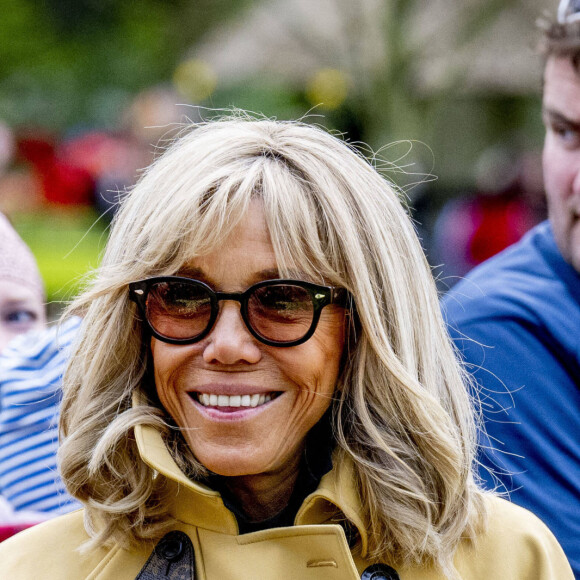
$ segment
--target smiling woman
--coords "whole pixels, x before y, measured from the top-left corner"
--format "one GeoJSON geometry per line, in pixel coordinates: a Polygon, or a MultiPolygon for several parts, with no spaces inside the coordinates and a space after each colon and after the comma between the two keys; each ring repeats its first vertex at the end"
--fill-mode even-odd
{"type": "MultiPolygon", "coordinates": [[[[235,496],[239,486],[245,494],[244,510],[250,519],[263,519],[277,515],[288,503],[298,475],[307,434],[322,417],[330,405],[338,379],[345,335],[345,308],[330,304],[323,308],[312,337],[306,342],[296,344],[311,328],[313,305],[310,295],[296,282],[275,281],[275,285],[260,286],[243,304],[244,322],[240,316],[240,305],[226,298],[208,336],[200,332],[195,344],[180,348],[153,337],[151,347],[155,382],[160,401],[181,428],[185,439],[197,460],[214,474],[229,477],[223,482],[235,496]],[[277,343],[275,347],[263,348],[248,330],[256,327],[257,318],[266,320],[259,328],[271,338],[287,335],[291,340],[277,343]],[[272,297],[263,292],[258,294],[260,288],[283,289],[272,304],[272,297]]],[[[245,290],[258,280],[260,285],[278,267],[265,218],[262,201],[257,198],[250,202],[246,213],[219,248],[201,258],[193,259],[186,265],[214,287],[231,291],[245,290]]]]}
{"type": "Polygon", "coordinates": [[[0,573],[15,579],[31,577],[41,561],[44,578],[195,578],[222,580],[309,578],[318,580],[482,578],[522,579],[572,578],[565,558],[550,532],[531,514],[479,489],[473,477],[476,425],[464,378],[441,320],[434,282],[411,223],[393,186],[349,145],[317,128],[298,123],[251,119],[241,116],[198,126],[185,133],[145,174],[118,212],[104,259],[93,284],[71,309],[84,314],[82,334],[66,375],[62,415],[62,474],[70,492],[84,504],[84,511],[39,527],[0,548],[0,573]]]}

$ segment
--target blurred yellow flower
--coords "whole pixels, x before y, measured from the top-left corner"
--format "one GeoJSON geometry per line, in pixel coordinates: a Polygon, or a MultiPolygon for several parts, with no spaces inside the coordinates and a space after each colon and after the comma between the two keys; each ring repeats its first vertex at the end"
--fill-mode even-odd
{"type": "Polygon", "coordinates": [[[217,82],[217,77],[214,71],[209,64],[204,61],[197,59],[191,59],[181,62],[177,67],[173,76],[173,82],[177,91],[191,102],[196,103],[208,98],[214,92],[217,82]]]}
{"type": "Polygon", "coordinates": [[[314,105],[320,105],[323,109],[333,110],[338,108],[343,103],[347,96],[350,82],[348,77],[344,72],[337,69],[329,68],[325,68],[316,72],[307,84],[306,91],[306,96],[310,103],[314,105]]]}

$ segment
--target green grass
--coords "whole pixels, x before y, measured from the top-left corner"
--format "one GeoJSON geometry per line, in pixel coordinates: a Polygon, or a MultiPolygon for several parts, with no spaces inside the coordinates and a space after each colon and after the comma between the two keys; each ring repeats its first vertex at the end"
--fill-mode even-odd
{"type": "Polygon", "coordinates": [[[97,221],[99,216],[91,210],[76,211],[51,209],[47,212],[12,216],[14,226],[35,255],[46,286],[48,301],[65,301],[77,294],[82,287],[85,276],[98,266],[100,255],[107,241],[106,220],[97,221]]]}

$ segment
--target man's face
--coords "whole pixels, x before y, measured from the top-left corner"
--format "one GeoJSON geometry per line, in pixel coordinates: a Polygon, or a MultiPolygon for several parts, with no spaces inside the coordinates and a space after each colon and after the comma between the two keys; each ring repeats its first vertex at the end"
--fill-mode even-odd
{"type": "Polygon", "coordinates": [[[580,75],[574,68],[569,58],[551,56],[547,62],[544,75],[543,115],[546,132],[543,154],[543,167],[545,187],[548,201],[548,211],[557,244],[565,260],[580,273],[580,75]]]}

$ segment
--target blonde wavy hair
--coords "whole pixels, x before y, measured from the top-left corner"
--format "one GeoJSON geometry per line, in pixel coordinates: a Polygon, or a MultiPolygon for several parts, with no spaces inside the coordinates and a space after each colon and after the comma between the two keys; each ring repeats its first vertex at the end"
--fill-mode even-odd
{"type": "Polygon", "coordinates": [[[298,269],[314,279],[346,287],[355,299],[358,330],[337,388],[333,410],[338,462],[347,455],[354,463],[374,557],[387,554],[402,564],[433,562],[452,572],[452,555],[461,538],[475,538],[485,519],[484,501],[472,474],[477,436],[473,411],[462,374],[442,321],[434,281],[411,222],[393,186],[351,146],[323,130],[303,123],[252,119],[241,115],[199,125],[184,132],[144,174],[117,213],[102,264],[89,288],[70,308],[84,316],[81,336],[65,377],[61,421],[62,447],[60,453],[62,475],[70,492],[86,505],[85,519],[94,546],[118,542],[126,545],[159,538],[167,524],[163,483],[139,457],[133,433],[135,424],[155,425],[162,433],[178,464],[194,476],[203,472],[176,429],[169,428],[166,415],[152,395],[148,353],[135,305],[128,300],[128,282],[152,276],[174,274],[187,262],[216,248],[239,222],[253,198],[261,199],[281,273],[298,269]],[[138,390],[150,404],[133,408],[130,397],[138,390]]]}

